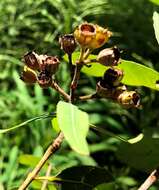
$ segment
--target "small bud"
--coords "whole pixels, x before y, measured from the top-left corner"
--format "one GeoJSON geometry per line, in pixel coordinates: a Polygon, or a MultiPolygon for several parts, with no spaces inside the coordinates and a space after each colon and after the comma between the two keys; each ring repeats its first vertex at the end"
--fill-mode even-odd
{"type": "Polygon", "coordinates": [[[59,63],[60,63],[58,58],[54,56],[47,56],[44,60],[42,66],[41,64],[42,69],[40,70],[44,71],[45,69],[46,72],[51,74],[51,75],[56,73],[56,72],[58,69],[59,63]]]}
{"type": "Polygon", "coordinates": [[[108,48],[104,49],[101,51],[99,53],[97,57],[97,61],[103,65],[108,66],[116,66],[118,63],[120,56],[120,52],[118,48],[116,47],[112,47],[114,48],[108,48]]]}
{"type": "Polygon", "coordinates": [[[127,108],[135,107],[139,107],[140,105],[140,98],[139,94],[135,91],[125,91],[123,92],[118,96],[117,101],[122,105],[127,108]]]}
{"type": "Polygon", "coordinates": [[[105,44],[108,40],[109,38],[112,34],[108,29],[104,29],[104,28],[97,25],[96,25],[89,23],[84,23],[80,25],[75,29],[74,34],[76,40],[81,46],[86,48],[95,49],[100,47],[105,44]]]}
{"type": "Polygon", "coordinates": [[[22,80],[26,83],[31,84],[36,83],[37,79],[37,75],[35,71],[26,66],[24,66],[24,69],[20,78],[22,80]]]}
{"type": "Polygon", "coordinates": [[[38,77],[38,85],[39,83],[40,87],[45,88],[47,88],[51,86],[52,82],[52,76],[50,76],[50,74],[45,71],[41,71],[38,77]]]}
{"type": "Polygon", "coordinates": [[[26,54],[25,53],[24,58],[25,64],[29,67],[34,70],[38,70],[39,69],[39,65],[38,56],[39,58],[38,54],[37,54],[34,52],[30,52],[26,54]]]}
{"type": "Polygon", "coordinates": [[[105,87],[104,88],[106,87],[111,88],[119,85],[123,77],[123,71],[119,69],[111,68],[109,68],[104,74],[103,79],[101,81],[101,86],[105,87]]]}
{"type": "Polygon", "coordinates": [[[73,34],[67,34],[59,38],[59,42],[61,46],[61,49],[65,51],[64,52],[70,55],[73,53],[76,48],[76,44],[77,45],[74,37],[73,34]]]}

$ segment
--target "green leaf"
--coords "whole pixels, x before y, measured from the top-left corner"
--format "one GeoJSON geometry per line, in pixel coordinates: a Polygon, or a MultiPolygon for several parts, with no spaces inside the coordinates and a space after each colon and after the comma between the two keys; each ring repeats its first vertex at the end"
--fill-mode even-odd
{"type": "Polygon", "coordinates": [[[58,178],[59,176],[62,180],[61,181],[61,190],[83,190],[91,190],[99,184],[108,182],[112,182],[114,180],[111,174],[106,169],[98,167],[90,166],[75,166],[77,167],[72,167],[62,171],[59,175],[58,178]]]}
{"type": "MultiPolygon", "coordinates": [[[[144,86],[152,89],[159,90],[158,84],[157,86],[156,83],[159,79],[159,72],[156,71],[150,68],[132,61],[125,60],[121,60],[121,62],[117,67],[117,68],[121,68],[124,72],[124,76],[122,82],[123,83],[128,85],[137,86],[144,86]]],[[[96,77],[102,77],[104,73],[108,68],[109,67],[107,67],[95,62],[90,64],[92,66],[90,67],[83,66],[82,71],[83,72],[86,74],[96,77]]],[[[73,54],[73,63],[75,63],[75,60],[78,59],[79,55],[79,52],[77,52],[73,54]]],[[[95,55],[91,55],[90,54],[89,59],[95,59],[96,57],[95,55]]],[[[67,62],[67,58],[65,55],[64,58],[67,62]]]]}
{"type": "Polygon", "coordinates": [[[101,184],[95,187],[93,190],[116,190],[115,185],[114,183],[104,183],[102,184],[101,184]]]}
{"type": "Polygon", "coordinates": [[[156,12],[154,12],[153,15],[153,25],[155,33],[156,38],[159,45],[159,14],[156,12]]]}
{"type": "Polygon", "coordinates": [[[60,129],[58,124],[57,117],[54,117],[51,121],[53,129],[58,133],[60,132],[60,129]]]}
{"type": "Polygon", "coordinates": [[[157,90],[159,90],[159,89],[156,84],[156,81],[159,80],[159,72],[156,71],[150,68],[132,61],[122,60],[121,64],[117,67],[123,69],[124,73],[124,77],[122,81],[125,84],[135,86],[143,86],[157,90]]]}
{"type": "MultiPolygon", "coordinates": [[[[82,69],[82,73],[83,71],[84,73],[95,77],[99,77],[103,76],[104,73],[108,67],[104,66],[97,62],[94,62],[88,65],[91,65],[91,67],[86,67],[85,65],[82,69]]],[[[78,59],[80,54],[79,52],[74,52],[72,56],[73,63],[74,65],[77,59],[78,59]]],[[[89,57],[89,59],[96,59],[96,55],[91,54],[89,57]]],[[[64,60],[68,62],[68,59],[66,55],[64,56],[64,60]]]]}
{"type": "MultiPolygon", "coordinates": [[[[26,154],[22,154],[24,155],[20,155],[19,158],[19,163],[27,166],[35,167],[39,161],[40,161],[41,157],[39,157],[32,155],[26,154]]],[[[48,167],[48,164],[50,163],[46,162],[43,167],[45,169],[49,168],[48,167]]]]}
{"type": "Polygon", "coordinates": [[[159,0],[148,0],[151,2],[157,5],[159,5],[159,0]]]}
{"type": "MultiPolygon", "coordinates": [[[[43,185],[43,181],[35,180],[31,183],[32,188],[37,189],[41,189],[42,185],[43,185]]],[[[48,190],[57,190],[57,189],[54,184],[48,184],[47,187],[48,190]]]]}
{"type": "Polygon", "coordinates": [[[43,114],[43,115],[36,117],[35,117],[24,122],[9,128],[5,129],[0,129],[0,134],[9,132],[13,130],[24,126],[34,121],[47,118],[53,115],[47,114],[43,114]]]}
{"type": "Polygon", "coordinates": [[[121,143],[116,154],[117,154],[117,156],[122,162],[126,163],[130,166],[139,170],[146,171],[150,172],[151,171],[157,167],[158,167],[159,163],[158,159],[159,155],[159,148],[158,150],[159,144],[159,139],[150,137],[151,136],[143,135],[145,136],[141,140],[137,142],[132,144],[128,143],[121,143]]]}
{"type": "Polygon", "coordinates": [[[86,155],[90,154],[89,153],[88,146],[86,140],[86,136],[88,131],[89,125],[89,123],[88,114],[78,109],[79,108],[75,106],[70,103],[65,103],[67,102],[60,101],[57,105],[57,118],[59,126],[65,137],[72,149],[73,149],[79,153],[86,155]]]}

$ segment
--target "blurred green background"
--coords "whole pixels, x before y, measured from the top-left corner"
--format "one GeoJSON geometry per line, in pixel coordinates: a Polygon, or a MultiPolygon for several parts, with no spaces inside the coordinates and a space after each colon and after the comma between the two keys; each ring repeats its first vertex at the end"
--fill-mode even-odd
{"type": "MultiPolygon", "coordinates": [[[[54,91],[50,89],[42,90],[38,85],[32,86],[28,86],[18,79],[23,66],[22,57],[27,51],[34,50],[40,54],[58,55],[62,61],[63,52],[60,49],[58,42],[58,37],[63,34],[72,32],[77,25],[84,21],[92,22],[109,28],[114,34],[109,43],[104,46],[109,47],[116,45],[123,51],[122,58],[136,61],[159,71],[159,47],[155,38],[153,27],[152,16],[154,11],[159,11],[159,1],[139,0],[83,0],[79,1],[75,0],[0,0],[0,128],[8,128],[24,121],[42,114],[55,111],[56,105],[59,100],[59,95],[54,91]]],[[[13,189],[21,182],[28,171],[28,168],[19,163],[19,156],[23,154],[32,154],[37,156],[41,156],[56,134],[52,128],[50,119],[46,119],[34,122],[25,127],[16,130],[7,134],[0,134],[0,189],[13,189]]],[[[133,137],[138,134],[143,130],[150,127],[157,129],[159,126],[158,114],[159,116],[159,103],[158,92],[153,91],[146,88],[138,88],[142,98],[143,109],[139,110],[126,110],[112,102],[106,100],[94,101],[90,101],[78,105],[84,110],[88,112],[92,123],[129,138],[133,137]]],[[[133,190],[137,186],[146,178],[147,174],[129,167],[118,160],[115,154],[118,142],[112,137],[106,136],[90,131],[88,137],[91,153],[91,157],[84,157],[73,152],[65,142],[60,151],[51,160],[54,166],[59,170],[76,165],[85,165],[83,164],[97,165],[108,168],[117,179],[119,189],[128,190],[133,190]]],[[[87,94],[94,91],[97,79],[82,74],[78,94],[87,94]]],[[[69,81],[69,74],[66,62],[61,61],[60,68],[56,77],[63,88],[68,91],[69,81]]],[[[154,185],[151,190],[156,189],[154,185]]]]}

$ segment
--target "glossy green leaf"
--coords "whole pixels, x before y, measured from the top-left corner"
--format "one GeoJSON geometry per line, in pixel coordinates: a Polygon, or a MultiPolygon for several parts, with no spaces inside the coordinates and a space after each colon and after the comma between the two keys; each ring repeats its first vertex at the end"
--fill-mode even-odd
{"type": "MultiPolygon", "coordinates": [[[[39,157],[32,155],[26,154],[22,154],[24,155],[20,155],[19,158],[19,163],[27,166],[34,167],[36,166],[39,161],[40,161],[41,157],[39,157]]],[[[45,169],[49,168],[48,167],[48,162],[46,162],[43,167],[45,169]]]]}
{"type": "MultiPolygon", "coordinates": [[[[158,84],[157,86],[156,83],[159,79],[159,72],[156,71],[150,68],[132,61],[125,60],[121,60],[121,62],[117,67],[117,68],[121,68],[124,72],[124,76],[122,82],[125,84],[135,86],[144,86],[152,89],[159,90],[158,84]]],[[[84,66],[82,69],[82,72],[95,77],[102,77],[104,73],[108,68],[109,67],[107,67],[95,62],[90,64],[91,66],[92,67],[88,67],[84,66]]],[[[78,59],[79,55],[79,52],[73,54],[73,61],[75,64],[75,60],[78,59]]],[[[94,55],[90,55],[89,57],[90,59],[94,59],[97,57],[94,55]]],[[[64,56],[64,59],[67,60],[66,56],[64,56]]]]}
{"type": "Polygon", "coordinates": [[[156,38],[159,45],[159,14],[156,12],[154,12],[153,15],[153,25],[155,33],[156,38]]]}
{"type": "Polygon", "coordinates": [[[144,135],[144,136],[141,140],[137,142],[132,144],[128,143],[121,143],[117,152],[117,156],[122,162],[126,163],[130,166],[137,169],[144,171],[148,171],[149,172],[158,167],[159,163],[158,159],[159,155],[159,148],[158,150],[159,144],[159,138],[153,138],[149,136],[144,135]]]}
{"type": "Polygon", "coordinates": [[[67,102],[60,101],[57,105],[57,118],[59,126],[65,137],[67,141],[71,147],[73,149],[79,153],[86,155],[90,154],[89,153],[88,146],[86,140],[86,136],[88,131],[89,125],[89,123],[88,114],[78,109],[79,108],[75,106],[70,103],[65,103],[67,102]]]}
{"type": "Polygon", "coordinates": [[[106,169],[98,167],[90,166],[76,166],[78,167],[73,167],[66,169],[60,173],[58,177],[59,177],[62,179],[61,184],[61,190],[83,190],[91,190],[99,184],[110,182],[111,182],[114,180],[111,174],[106,169]]]}

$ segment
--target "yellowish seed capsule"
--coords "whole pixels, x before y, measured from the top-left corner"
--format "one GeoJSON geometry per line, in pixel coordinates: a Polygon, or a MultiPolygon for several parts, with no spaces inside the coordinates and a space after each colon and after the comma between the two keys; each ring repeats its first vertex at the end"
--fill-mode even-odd
{"type": "Polygon", "coordinates": [[[20,78],[22,80],[26,83],[31,84],[36,83],[37,79],[37,75],[35,71],[30,68],[26,66],[24,66],[24,69],[20,78]]]}
{"type": "Polygon", "coordinates": [[[105,44],[108,40],[109,38],[112,34],[108,29],[104,29],[104,28],[97,25],[96,25],[89,23],[83,23],[76,28],[74,32],[74,36],[77,42],[83,47],[89,48],[91,49],[95,49],[100,47],[105,44]]]}
{"type": "Polygon", "coordinates": [[[140,98],[139,94],[135,91],[125,91],[123,92],[118,96],[117,101],[122,105],[127,108],[135,107],[139,107],[140,105],[140,98]]]}

